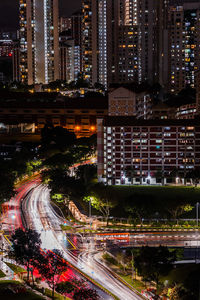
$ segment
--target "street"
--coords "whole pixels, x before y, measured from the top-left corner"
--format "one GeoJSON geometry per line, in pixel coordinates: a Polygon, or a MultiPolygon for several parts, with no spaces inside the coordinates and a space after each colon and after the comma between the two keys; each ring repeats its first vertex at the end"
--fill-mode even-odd
{"type": "MultiPolygon", "coordinates": [[[[41,234],[42,246],[43,249],[58,249],[62,251],[64,257],[71,265],[75,267],[74,274],[78,275],[77,269],[84,273],[104,287],[120,299],[142,299],[139,295],[117,278],[109,268],[103,264],[100,258],[100,250],[98,251],[96,246],[98,241],[103,243],[107,240],[113,241],[112,243],[122,247],[139,247],[143,245],[156,246],[162,245],[171,246],[187,246],[187,243],[198,241],[200,237],[199,233],[193,232],[152,232],[120,233],[116,234],[108,233],[90,235],[88,238],[84,238],[80,235],[66,235],[61,229],[60,225],[66,223],[66,220],[55,212],[50,203],[50,193],[48,188],[40,183],[39,180],[33,180],[22,187],[14,199],[12,199],[8,206],[10,208],[4,216],[3,225],[3,230],[12,229],[23,226],[27,228],[35,229],[41,234]]],[[[112,299],[112,297],[92,283],[90,285],[98,291],[102,299],[112,299]]]]}
{"type": "MultiPolygon", "coordinates": [[[[43,249],[58,249],[62,251],[65,259],[74,266],[78,268],[80,271],[85,273],[120,299],[140,299],[142,298],[118,280],[110,273],[108,269],[98,263],[94,258],[94,244],[90,242],[88,249],[80,255],[77,255],[77,251],[71,251],[71,244],[67,240],[66,236],[61,229],[60,224],[64,224],[64,219],[56,214],[49,202],[50,196],[48,188],[39,184],[37,186],[33,182],[33,188],[23,199],[22,208],[25,218],[27,227],[37,230],[41,234],[42,246],[43,249]]],[[[112,299],[112,297],[95,286],[102,299],[112,299]]]]}

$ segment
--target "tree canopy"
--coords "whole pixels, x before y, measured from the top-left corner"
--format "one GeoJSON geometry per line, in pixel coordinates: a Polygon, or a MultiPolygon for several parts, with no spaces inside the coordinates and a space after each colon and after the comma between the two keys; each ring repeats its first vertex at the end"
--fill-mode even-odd
{"type": "Polygon", "coordinates": [[[16,229],[14,233],[11,237],[12,248],[11,249],[10,255],[14,256],[15,260],[19,263],[26,266],[27,268],[28,276],[29,280],[30,264],[36,259],[34,258],[38,258],[38,253],[40,252],[40,248],[41,244],[40,236],[36,231],[31,229],[23,230],[19,228],[20,229],[16,229]]]}
{"type": "Polygon", "coordinates": [[[169,272],[173,267],[173,263],[176,259],[176,253],[175,251],[171,251],[166,247],[160,246],[156,248],[146,246],[141,248],[137,256],[134,258],[135,266],[140,276],[142,276],[145,281],[155,281],[157,285],[159,284],[161,276],[166,276],[169,272]]]}
{"type": "Polygon", "coordinates": [[[43,255],[39,262],[37,266],[37,268],[39,272],[45,279],[49,285],[52,289],[52,298],[54,298],[54,294],[56,285],[58,282],[63,272],[67,270],[68,266],[67,262],[63,259],[62,253],[58,250],[57,251],[56,249],[52,251],[48,250],[47,252],[43,252],[43,255]]]}

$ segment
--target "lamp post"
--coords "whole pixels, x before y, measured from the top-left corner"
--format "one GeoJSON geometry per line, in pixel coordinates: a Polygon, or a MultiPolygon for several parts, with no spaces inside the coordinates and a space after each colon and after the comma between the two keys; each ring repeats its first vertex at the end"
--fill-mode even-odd
{"type": "Polygon", "coordinates": [[[199,215],[198,217],[199,213],[199,202],[197,202],[196,205],[196,223],[198,228],[198,223],[199,215]]]}
{"type": "Polygon", "coordinates": [[[134,258],[133,251],[131,251],[132,261],[131,260],[132,272],[132,283],[134,279],[134,258]]]}
{"type": "Polygon", "coordinates": [[[91,203],[92,197],[90,197],[89,206],[89,212],[90,226],[90,230],[91,228],[91,203]]]}

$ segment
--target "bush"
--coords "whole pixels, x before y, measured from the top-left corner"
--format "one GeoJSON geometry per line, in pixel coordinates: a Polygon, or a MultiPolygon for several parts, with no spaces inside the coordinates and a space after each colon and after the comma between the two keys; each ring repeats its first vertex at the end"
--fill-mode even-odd
{"type": "Polygon", "coordinates": [[[73,299],[76,300],[98,300],[99,298],[98,294],[97,294],[96,290],[86,288],[82,288],[78,290],[74,293],[73,299]]]}
{"type": "Polygon", "coordinates": [[[74,289],[74,287],[72,283],[68,281],[64,282],[62,282],[57,284],[55,290],[59,293],[63,294],[68,293],[68,294],[72,292],[74,289]]]}

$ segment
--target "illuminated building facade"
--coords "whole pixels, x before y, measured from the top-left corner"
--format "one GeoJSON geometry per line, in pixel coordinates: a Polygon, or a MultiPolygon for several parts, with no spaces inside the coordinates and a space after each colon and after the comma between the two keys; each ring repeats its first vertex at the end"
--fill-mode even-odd
{"type": "Polygon", "coordinates": [[[176,115],[176,119],[194,119],[196,115],[197,111],[196,107],[196,103],[191,103],[193,104],[189,104],[183,105],[177,108],[176,115]]]}
{"type": "Polygon", "coordinates": [[[83,70],[86,79],[93,84],[96,82],[103,84],[107,89],[112,82],[126,83],[132,81],[140,83],[146,81],[152,83],[165,80],[161,77],[167,73],[163,71],[164,65],[167,69],[166,53],[163,52],[166,46],[167,34],[165,30],[166,22],[161,22],[165,17],[168,5],[168,1],[141,0],[82,0],[83,16],[83,70]],[[160,13],[162,17],[159,19],[160,13]]]}
{"type": "Polygon", "coordinates": [[[60,17],[59,22],[59,32],[68,31],[66,30],[71,30],[72,26],[72,22],[71,18],[67,17],[60,17]]]}
{"type": "Polygon", "coordinates": [[[169,76],[170,74],[169,83],[169,91],[173,93],[177,93],[178,92],[187,86],[195,87],[195,78],[197,70],[199,70],[200,66],[200,3],[196,1],[192,3],[185,3],[180,6],[171,6],[169,16],[170,20],[170,59],[169,66],[170,64],[169,76]]]}
{"type": "MultiPolygon", "coordinates": [[[[83,24],[82,30],[83,34],[82,41],[83,61],[83,70],[85,79],[89,81],[91,83],[92,81],[94,69],[93,71],[93,62],[92,47],[93,49],[92,40],[92,9],[94,4],[95,6],[96,2],[97,1],[93,1],[93,4],[91,0],[83,0],[82,3],[83,24]]],[[[94,22],[93,25],[95,24],[94,22]]]]}
{"type": "Polygon", "coordinates": [[[12,57],[13,51],[13,44],[14,44],[12,40],[0,40],[0,57],[12,57]]]}
{"type": "Polygon", "coordinates": [[[107,117],[104,120],[99,118],[97,122],[98,130],[98,179],[110,185],[131,184],[168,184],[172,183],[183,184],[187,173],[197,167],[200,168],[200,131],[199,120],[138,120],[133,117],[107,117]],[[175,174],[178,169],[178,175],[175,174]]]}
{"type": "Polygon", "coordinates": [[[13,73],[13,81],[21,82],[19,81],[21,81],[20,72],[19,65],[20,67],[20,51],[19,44],[17,41],[15,44],[14,42],[13,51],[12,57],[13,73]]]}
{"type": "Polygon", "coordinates": [[[60,44],[60,79],[66,81],[66,82],[70,82],[74,81],[75,77],[75,69],[74,71],[75,63],[75,51],[74,40],[71,39],[70,41],[70,39],[64,43],[60,44]]]}
{"type": "Polygon", "coordinates": [[[51,123],[55,126],[61,126],[76,134],[79,137],[87,137],[97,132],[96,121],[98,117],[102,118],[108,114],[108,101],[107,97],[87,98],[79,98],[73,99],[69,98],[61,99],[57,101],[53,98],[47,97],[45,101],[39,101],[35,93],[36,100],[32,99],[32,102],[24,101],[3,101],[1,105],[0,118],[0,134],[23,134],[30,134],[37,137],[40,139],[41,130],[46,123],[51,123]]]}
{"type": "Polygon", "coordinates": [[[74,41],[74,77],[76,81],[78,77],[78,76],[82,71],[82,13],[79,11],[78,11],[71,16],[71,28],[72,38],[74,41]]]}
{"type": "Polygon", "coordinates": [[[59,49],[58,26],[58,0],[20,0],[20,70],[22,82],[30,85],[40,83],[47,84],[52,81],[59,79],[59,49]]]}
{"type": "Polygon", "coordinates": [[[115,20],[116,9],[118,6],[118,2],[111,0],[82,0],[83,26],[83,36],[82,40],[83,60],[83,72],[86,80],[93,84],[97,82],[104,85],[107,89],[109,83],[113,81],[112,78],[115,66],[114,64],[115,60],[116,48],[115,40],[116,36],[116,18],[115,20]]]}
{"type": "Polygon", "coordinates": [[[121,0],[119,5],[118,34],[118,61],[115,68],[115,81],[122,82],[134,81],[138,81],[139,61],[139,55],[138,42],[139,38],[138,23],[138,0],[131,0],[123,1],[121,0]]]}

